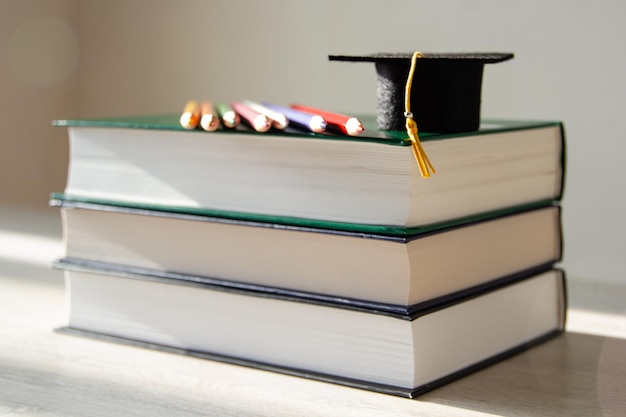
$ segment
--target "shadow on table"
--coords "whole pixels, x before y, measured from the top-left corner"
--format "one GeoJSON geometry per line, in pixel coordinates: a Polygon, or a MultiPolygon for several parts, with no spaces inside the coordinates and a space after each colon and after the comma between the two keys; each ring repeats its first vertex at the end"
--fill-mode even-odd
{"type": "Polygon", "coordinates": [[[565,333],[560,336],[521,354],[421,396],[416,400],[504,416],[543,416],[623,416],[626,409],[626,386],[623,379],[626,374],[626,340],[576,333],[565,333]],[[588,410],[603,410],[598,415],[588,410]]]}

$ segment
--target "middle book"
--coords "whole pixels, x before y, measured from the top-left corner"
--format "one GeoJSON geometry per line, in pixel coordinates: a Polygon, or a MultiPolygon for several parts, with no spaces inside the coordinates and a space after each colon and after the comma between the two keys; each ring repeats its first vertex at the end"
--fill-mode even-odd
{"type": "Polygon", "coordinates": [[[144,270],[152,274],[173,275],[180,279],[203,279],[222,285],[289,293],[300,292],[309,297],[331,300],[341,298],[342,302],[370,308],[405,311],[459,297],[532,269],[540,269],[559,261],[562,253],[561,213],[558,204],[519,207],[513,210],[499,211],[430,228],[410,229],[352,225],[343,230],[335,224],[293,225],[277,222],[271,223],[168,211],[93,201],[78,201],[55,194],[51,203],[61,207],[66,243],[66,259],[76,262],[105,263],[136,273],[144,270]]]}

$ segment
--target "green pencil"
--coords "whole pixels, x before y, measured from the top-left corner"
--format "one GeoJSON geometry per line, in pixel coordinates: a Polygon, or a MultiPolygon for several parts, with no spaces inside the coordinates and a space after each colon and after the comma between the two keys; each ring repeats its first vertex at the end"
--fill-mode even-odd
{"type": "Polygon", "coordinates": [[[221,102],[217,103],[215,107],[224,126],[230,128],[234,128],[239,124],[240,120],[239,115],[226,103],[221,102]]]}

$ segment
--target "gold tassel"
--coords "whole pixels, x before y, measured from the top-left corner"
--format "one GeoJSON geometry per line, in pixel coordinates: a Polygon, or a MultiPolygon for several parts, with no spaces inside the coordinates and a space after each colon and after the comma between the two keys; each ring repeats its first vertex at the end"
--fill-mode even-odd
{"type": "Polygon", "coordinates": [[[436,171],[430,162],[420,142],[418,132],[417,125],[413,119],[413,115],[410,109],[410,101],[412,84],[417,58],[422,58],[425,56],[421,53],[416,51],[413,55],[411,60],[411,64],[405,90],[405,111],[404,115],[406,119],[406,129],[409,136],[414,154],[419,167],[422,178],[426,178],[430,177],[430,169],[434,175],[436,171]]]}

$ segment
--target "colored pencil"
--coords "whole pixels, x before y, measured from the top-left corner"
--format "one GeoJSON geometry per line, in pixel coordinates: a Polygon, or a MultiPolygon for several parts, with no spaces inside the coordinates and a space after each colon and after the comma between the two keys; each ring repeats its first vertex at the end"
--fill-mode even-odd
{"type": "Polygon", "coordinates": [[[219,119],[215,111],[213,104],[209,101],[202,101],[200,104],[200,126],[206,131],[214,131],[218,129],[219,125],[219,119]]]}
{"type": "Polygon", "coordinates": [[[318,133],[325,131],[327,124],[323,117],[319,115],[304,112],[291,108],[264,102],[261,104],[268,108],[283,114],[286,116],[289,121],[290,125],[295,125],[298,127],[318,133]]]}
{"type": "Polygon", "coordinates": [[[200,121],[200,107],[197,101],[193,100],[189,100],[186,104],[180,117],[180,123],[183,128],[191,130],[196,128],[200,121]]]}
{"type": "Polygon", "coordinates": [[[283,114],[259,103],[248,100],[242,100],[242,103],[257,112],[264,115],[269,118],[272,123],[273,127],[280,130],[284,130],[288,126],[289,122],[286,116],[283,114]]]}
{"type": "Polygon", "coordinates": [[[257,112],[240,102],[232,102],[231,106],[239,115],[242,119],[246,121],[252,128],[258,132],[267,132],[271,128],[272,124],[269,118],[261,113],[257,112]]]}
{"type": "Polygon", "coordinates": [[[359,135],[364,129],[361,123],[357,118],[337,113],[330,112],[307,106],[292,104],[291,107],[297,110],[312,114],[316,114],[323,117],[329,127],[333,127],[348,135],[353,136],[359,135]]]}
{"type": "Polygon", "coordinates": [[[221,119],[222,123],[225,127],[231,128],[235,128],[240,122],[240,118],[238,114],[226,103],[221,102],[216,104],[216,109],[221,119]]]}

